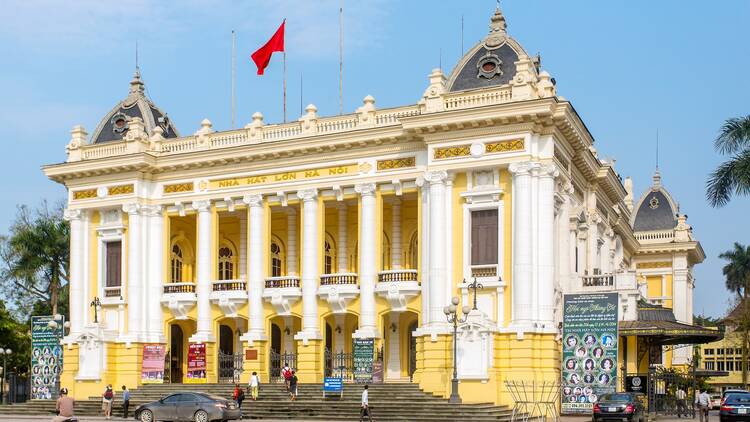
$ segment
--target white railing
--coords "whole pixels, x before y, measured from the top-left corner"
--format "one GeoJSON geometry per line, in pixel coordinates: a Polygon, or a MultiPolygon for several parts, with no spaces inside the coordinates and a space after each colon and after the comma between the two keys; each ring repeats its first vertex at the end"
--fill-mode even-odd
{"type": "Polygon", "coordinates": [[[219,291],[245,291],[247,285],[245,280],[239,279],[234,280],[226,280],[216,281],[212,282],[212,291],[216,292],[219,291]]]}
{"type": "Polygon", "coordinates": [[[510,85],[490,90],[486,89],[482,90],[449,94],[445,96],[445,108],[448,110],[477,107],[510,102],[512,98],[512,89],[510,85]]]}
{"type": "Polygon", "coordinates": [[[292,138],[300,136],[302,133],[302,128],[300,122],[296,122],[288,124],[276,125],[265,127],[263,129],[263,140],[279,140],[287,138],[292,138]]]}
{"type": "Polygon", "coordinates": [[[610,287],[614,286],[614,274],[602,274],[600,275],[587,275],[582,277],[583,285],[585,287],[610,287]]]}
{"type": "Polygon", "coordinates": [[[193,151],[197,148],[197,141],[195,137],[187,137],[170,140],[162,141],[161,146],[161,153],[177,153],[193,151]]]}
{"type": "Polygon", "coordinates": [[[343,116],[332,120],[326,119],[322,119],[317,122],[317,129],[318,133],[327,133],[340,132],[355,129],[357,125],[358,121],[358,117],[355,115],[343,116]]]}
{"type": "Polygon", "coordinates": [[[122,297],[121,292],[121,286],[114,286],[112,287],[104,287],[104,297],[109,298],[113,297],[117,298],[117,297],[121,298],[122,297]]]}
{"type": "Polygon", "coordinates": [[[242,131],[220,132],[215,134],[210,137],[210,148],[218,148],[229,147],[243,144],[248,142],[248,135],[246,130],[240,130],[242,131]]]}
{"type": "Polygon", "coordinates": [[[320,286],[331,285],[357,285],[358,275],[355,273],[335,273],[333,274],[322,274],[320,277],[320,286]]]}
{"type": "Polygon", "coordinates": [[[113,156],[122,155],[127,152],[127,145],[122,141],[118,141],[116,142],[101,144],[96,144],[83,147],[82,157],[84,160],[89,159],[103,158],[113,156]]]}
{"type": "Polygon", "coordinates": [[[419,109],[415,106],[410,106],[406,107],[402,107],[394,109],[385,109],[376,112],[376,126],[382,126],[399,124],[401,118],[415,116],[420,114],[419,109]]]}
{"type": "Polygon", "coordinates": [[[471,277],[484,278],[494,278],[498,276],[497,264],[488,264],[484,265],[471,265],[471,277]]]}
{"type": "Polygon", "coordinates": [[[163,294],[189,293],[195,294],[195,290],[196,284],[189,282],[182,283],[165,283],[163,286],[163,294]]]}
{"type": "Polygon", "coordinates": [[[300,288],[300,278],[297,276],[278,276],[276,277],[269,277],[265,279],[265,288],[300,288]]]}
{"type": "Polygon", "coordinates": [[[635,235],[636,239],[640,241],[657,241],[659,242],[670,241],[674,239],[674,230],[663,230],[661,231],[637,232],[635,235]]]}
{"type": "Polygon", "coordinates": [[[387,270],[379,272],[378,277],[378,282],[416,282],[418,275],[417,270],[413,269],[396,269],[394,270],[387,270]]]}

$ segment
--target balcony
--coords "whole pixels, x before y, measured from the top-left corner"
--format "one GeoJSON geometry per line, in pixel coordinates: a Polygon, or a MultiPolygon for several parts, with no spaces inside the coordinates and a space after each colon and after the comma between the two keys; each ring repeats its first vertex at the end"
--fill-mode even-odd
{"type": "Polygon", "coordinates": [[[242,305],[247,303],[248,299],[247,284],[245,280],[239,279],[233,280],[222,280],[212,282],[212,290],[210,296],[211,302],[219,306],[224,314],[228,317],[236,317],[238,308],[242,305]]]}
{"type": "Polygon", "coordinates": [[[278,315],[285,316],[291,314],[291,307],[301,298],[302,294],[300,287],[300,277],[287,275],[285,276],[269,277],[265,279],[265,288],[263,293],[263,297],[267,302],[271,303],[274,307],[278,315]]]}
{"type": "Polygon", "coordinates": [[[471,278],[483,279],[494,278],[498,277],[498,264],[483,264],[481,265],[471,265],[471,278]]]}
{"type": "Polygon", "coordinates": [[[320,286],[318,290],[318,295],[330,305],[334,314],[341,314],[346,312],[348,302],[353,299],[359,294],[358,281],[358,275],[355,273],[335,273],[331,274],[322,274],[320,277],[320,286]]]}
{"type": "Polygon", "coordinates": [[[104,287],[104,298],[117,299],[122,300],[122,293],[121,286],[114,286],[112,287],[104,287]]]}
{"type": "Polygon", "coordinates": [[[168,307],[176,319],[187,319],[188,312],[195,306],[197,299],[195,292],[195,284],[190,282],[185,283],[165,283],[163,286],[163,292],[161,300],[162,305],[168,307]]]}
{"type": "Polygon", "coordinates": [[[586,275],[582,277],[583,287],[612,287],[615,285],[614,280],[614,274],[600,274],[598,275],[586,275]]]}
{"type": "Polygon", "coordinates": [[[375,293],[387,300],[392,310],[396,312],[400,312],[406,310],[407,303],[411,298],[416,296],[420,293],[421,289],[418,279],[418,272],[414,269],[397,269],[393,270],[387,270],[379,272],[378,277],[378,283],[375,289],[375,293]]]}

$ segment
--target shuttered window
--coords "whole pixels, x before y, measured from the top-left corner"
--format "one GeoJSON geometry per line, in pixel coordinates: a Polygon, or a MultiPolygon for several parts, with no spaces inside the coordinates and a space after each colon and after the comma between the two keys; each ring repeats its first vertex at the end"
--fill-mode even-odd
{"type": "Polygon", "coordinates": [[[471,265],[481,265],[498,264],[498,209],[490,209],[488,210],[471,211],[471,265]]]}
{"type": "Polygon", "coordinates": [[[106,253],[106,287],[117,287],[121,286],[121,241],[117,241],[113,242],[107,242],[105,247],[106,253]]]}

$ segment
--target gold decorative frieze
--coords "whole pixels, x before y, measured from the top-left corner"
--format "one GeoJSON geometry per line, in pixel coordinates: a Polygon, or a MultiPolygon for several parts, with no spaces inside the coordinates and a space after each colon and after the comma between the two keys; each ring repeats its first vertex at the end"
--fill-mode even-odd
{"type": "Polygon", "coordinates": [[[130,194],[134,193],[134,185],[132,184],[124,184],[126,185],[122,185],[112,186],[108,188],[108,195],[114,196],[117,195],[121,195],[130,194]]]}
{"type": "Polygon", "coordinates": [[[464,145],[458,145],[454,146],[446,147],[435,148],[433,155],[434,159],[444,159],[458,157],[469,156],[471,153],[471,144],[466,144],[464,145]]]}
{"type": "Polygon", "coordinates": [[[74,200],[78,200],[96,198],[97,196],[97,190],[95,189],[85,189],[87,190],[74,191],[73,194],[73,198],[74,200]]]}
{"type": "Polygon", "coordinates": [[[191,192],[194,190],[194,186],[192,182],[185,182],[187,183],[169,184],[163,186],[163,190],[164,194],[169,194],[187,192],[191,192]]]}
{"type": "Polygon", "coordinates": [[[636,266],[637,269],[649,269],[664,268],[668,268],[672,266],[672,263],[668,261],[664,261],[662,262],[649,262],[637,263],[636,266]]]}
{"type": "Polygon", "coordinates": [[[377,160],[377,170],[381,171],[394,169],[415,167],[416,163],[416,158],[412,156],[413,157],[400,158],[384,160],[377,160]]]}
{"type": "Polygon", "coordinates": [[[516,139],[514,140],[507,140],[489,143],[485,144],[485,153],[500,153],[517,151],[521,151],[525,149],[524,139],[516,139]]]}
{"type": "Polygon", "coordinates": [[[283,182],[287,182],[339,176],[350,175],[355,175],[362,170],[362,166],[355,164],[346,165],[302,170],[278,173],[262,174],[233,178],[214,180],[209,181],[209,189],[218,189],[242,186],[260,185],[283,182]]]}

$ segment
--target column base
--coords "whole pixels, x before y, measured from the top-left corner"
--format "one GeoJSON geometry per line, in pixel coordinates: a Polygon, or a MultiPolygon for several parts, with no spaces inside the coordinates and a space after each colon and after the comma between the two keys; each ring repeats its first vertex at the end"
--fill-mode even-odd
{"type": "Polygon", "coordinates": [[[298,341],[297,350],[297,363],[296,374],[300,383],[321,383],[323,380],[323,375],[324,369],[322,365],[322,351],[323,343],[321,339],[304,339],[298,341]]]}
{"type": "Polygon", "coordinates": [[[215,337],[212,333],[208,332],[199,332],[189,337],[188,342],[191,343],[211,343],[216,341],[215,337]]]}

